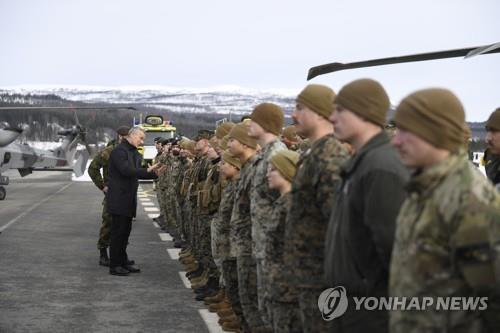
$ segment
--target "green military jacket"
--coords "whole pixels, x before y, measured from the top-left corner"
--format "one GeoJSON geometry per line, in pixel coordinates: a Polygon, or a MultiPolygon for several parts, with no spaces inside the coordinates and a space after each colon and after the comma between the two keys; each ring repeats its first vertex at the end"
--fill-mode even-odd
{"type": "Polygon", "coordinates": [[[95,157],[90,164],[88,169],[88,173],[91,179],[97,188],[98,187],[102,191],[107,184],[108,176],[108,172],[109,158],[112,151],[116,146],[116,142],[112,141],[99,153],[95,157]],[[103,170],[101,176],[101,169],[103,170]]]}
{"type": "Polygon", "coordinates": [[[389,295],[400,297],[433,297],[435,305],[438,297],[463,297],[484,296],[489,298],[487,311],[461,310],[440,310],[431,306],[424,311],[405,311],[399,310],[390,312],[390,332],[414,333],[427,332],[499,332],[498,326],[494,329],[490,325],[500,325],[500,311],[498,295],[500,284],[500,271],[498,263],[500,259],[500,196],[492,186],[467,159],[464,154],[452,156],[444,161],[415,173],[407,186],[409,194],[401,209],[396,222],[396,234],[390,269],[389,295]]]}

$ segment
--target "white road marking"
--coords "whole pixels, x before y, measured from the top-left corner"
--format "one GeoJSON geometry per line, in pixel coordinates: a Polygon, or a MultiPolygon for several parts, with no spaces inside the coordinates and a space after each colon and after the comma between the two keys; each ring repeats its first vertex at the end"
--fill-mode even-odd
{"type": "Polygon", "coordinates": [[[159,212],[159,209],[155,207],[144,207],[145,212],[159,212]]]}
{"type": "Polygon", "coordinates": [[[181,271],[179,272],[178,272],[181,279],[186,288],[190,289],[191,288],[191,284],[189,279],[185,276],[186,272],[185,271],[181,271]]]}
{"type": "Polygon", "coordinates": [[[151,202],[142,202],[140,203],[144,206],[155,206],[155,204],[151,202]]]}
{"type": "Polygon", "coordinates": [[[157,224],[159,223],[153,222],[153,226],[156,228],[160,228],[161,227],[157,224]]]}
{"type": "Polygon", "coordinates": [[[210,333],[217,333],[224,332],[220,325],[218,323],[219,317],[216,313],[212,313],[207,309],[199,309],[198,311],[205,323],[210,333]]]}
{"type": "Polygon", "coordinates": [[[139,197],[139,200],[144,202],[145,201],[151,201],[151,199],[146,197],[139,197]]]}
{"type": "Polygon", "coordinates": [[[157,218],[161,215],[159,214],[147,214],[149,218],[154,219],[152,218],[157,218]]]}
{"type": "Polygon", "coordinates": [[[167,233],[160,233],[158,234],[161,240],[164,241],[171,241],[174,239],[167,233]]]}
{"type": "Polygon", "coordinates": [[[64,186],[54,193],[40,201],[34,205],[29,208],[18,216],[11,220],[6,224],[4,226],[0,227],[0,233],[7,229],[10,226],[22,218],[30,213],[35,209],[44,203],[51,199],[56,195],[60,193],[69,187],[73,183],[68,183],[68,184],[64,186]]]}
{"type": "Polygon", "coordinates": [[[177,260],[179,259],[179,255],[180,249],[176,248],[171,248],[173,249],[167,249],[167,251],[172,260],[177,260]]]}

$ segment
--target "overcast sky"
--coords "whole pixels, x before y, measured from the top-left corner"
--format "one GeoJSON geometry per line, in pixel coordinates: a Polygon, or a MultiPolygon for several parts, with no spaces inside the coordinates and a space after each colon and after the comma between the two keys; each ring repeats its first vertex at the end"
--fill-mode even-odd
{"type": "MultiPolygon", "coordinates": [[[[0,87],[27,85],[71,85],[130,86],[153,85],[200,88],[224,85],[233,85],[255,89],[286,89],[298,92],[307,84],[306,75],[309,67],[330,62],[349,62],[382,57],[483,45],[500,42],[500,0],[465,0],[366,1],[340,0],[318,1],[227,0],[197,1],[140,0],[135,1],[115,0],[0,0],[0,87]]],[[[456,59],[368,68],[328,74],[310,81],[329,85],[337,91],[349,81],[363,77],[370,77],[380,81],[386,88],[394,104],[415,90],[432,86],[447,87],[456,93],[465,105],[468,121],[483,121],[500,103],[500,54],[475,57],[469,60],[456,59]]]]}

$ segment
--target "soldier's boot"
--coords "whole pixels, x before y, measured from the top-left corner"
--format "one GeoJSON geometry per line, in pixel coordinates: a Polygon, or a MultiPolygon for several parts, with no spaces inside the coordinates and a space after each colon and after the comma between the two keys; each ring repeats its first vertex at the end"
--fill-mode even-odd
{"type": "Polygon", "coordinates": [[[187,246],[179,252],[179,256],[186,255],[187,253],[191,253],[191,247],[187,246]]]}
{"type": "Polygon", "coordinates": [[[192,271],[188,271],[186,274],[186,277],[190,279],[201,275],[204,271],[204,268],[202,264],[201,263],[197,263],[197,266],[196,270],[192,271]]]}
{"type": "Polygon", "coordinates": [[[224,322],[222,325],[222,329],[227,332],[240,332],[240,322],[236,320],[237,321],[232,321],[224,322]]]}
{"type": "Polygon", "coordinates": [[[191,263],[185,266],[186,273],[187,272],[189,272],[196,271],[198,267],[198,264],[194,262],[192,263],[191,263]]]}
{"type": "Polygon", "coordinates": [[[196,277],[191,277],[190,280],[192,284],[195,284],[201,282],[203,280],[209,279],[208,278],[208,271],[206,270],[204,270],[202,274],[196,277]]]}
{"type": "Polygon", "coordinates": [[[225,298],[225,289],[223,288],[221,288],[217,294],[213,297],[207,297],[205,300],[205,305],[216,304],[224,300],[225,298]]]}
{"type": "Polygon", "coordinates": [[[220,324],[225,321],[229,321],[229,318],[236,315],[231,307],[230,309],[222,309],[218,311],[217,312],[218,315],[220,319],[219,318],[219,322],[220,324]]]}
{"type": "Polygon", "coordinates": [[[104,248],[100,249],[100,254],[99,265],[109,267],[110,263],[110,260],[108,256],[107,249],[108,248],[104,248]]]}
{"type": "Polygon", "coordinates": [[[194,257],[188,257],[182,260],[181,261],[182,264],[187,265],[191,264],[197,261],[196,260],[194,257]]]}
{"type": "Polygon", "coordinates": [[[193,254],[193,253],[191,249],[187,249],[187,250],[181,253],[180,251],[179,254],[179,260],[186,257],[194,255],[193,254]]]}
{"type": "MultiPolygon", "coordinates": [[[[193,282],[191,284],[191,288],[193,289],[197,289],[201,287],[203,287],[207,285],[209,279],[208,278],[208,274],[207,276],[198,278],[193,282]]],[[[203,292],[205,292],[204,290],[203,292]]]]}
{"type": "Polygon", "coordinates": [[[179,261],[184,264],[187,262],[190,262],[197,259],[192,255],[186,255],[188,256],[181,257],[180,256],[179,261]]]}
{"type": "Polygon", "coordinates": [[[215,304],[213,304],[209,305],[209,311],[214,313],[220,311],[218,310],[231,309],[231,304],[226,301],[222,301],[222,302],[215,304]]]}

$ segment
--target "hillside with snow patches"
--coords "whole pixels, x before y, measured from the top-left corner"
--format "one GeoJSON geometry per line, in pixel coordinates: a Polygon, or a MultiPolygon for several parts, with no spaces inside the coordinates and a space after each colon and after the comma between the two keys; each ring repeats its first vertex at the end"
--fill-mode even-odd
{"type": "MultiPolygon", "coordinates": [[[[21,87],[8,87],[0,88],[0,94],[4,100],[7,96],[16,94],[27,95],[54,95],[70,101],[75,101],[89,103],[104,103],[138,105],[157,108],[161,110],[172,112],[208,113],[213,114],[235,114],[239,115],[249,113],[255,105],[264,102],[272,102],[282,106],[288,115],[292,110],[297,92],[289,90],[275,90],[263,91],[246,89],[234,86],[225,86],[210,88],[193,88],[147,87],[103,87],[69,86],[62,87],[54,86],[25,86],[21,87]]],[[[15,103],[24,102],[18,98],[15,103]]]]}

